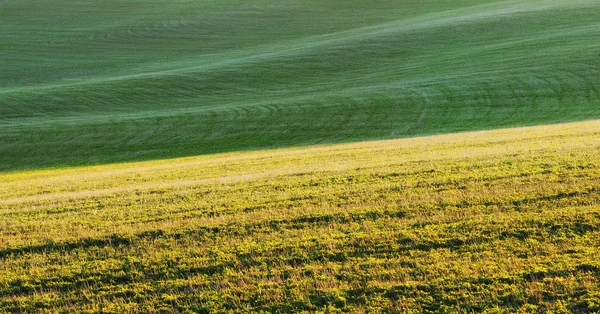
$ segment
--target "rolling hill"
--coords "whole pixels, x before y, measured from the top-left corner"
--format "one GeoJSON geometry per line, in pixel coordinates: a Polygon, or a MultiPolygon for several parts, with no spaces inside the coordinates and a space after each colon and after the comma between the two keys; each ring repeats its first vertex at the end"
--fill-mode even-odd
{"type": "Polygon", "coordinates": [[[0,174],[0,312],[172,313],[291,312],[495,313],[598,312],[600,305],[600,121],[406,139],[194,157],[136,163],[0,174]]]}
{"type": "Polygon", "coordinates": [[[600,313],[600,5],[598,0],[439,0],[435,1],[359,0],[0,0],[0,313],[58,312],[111,313],[441,313],[600,313]]]}
{"type": "Polygon", "coordinates": [[[0,3],[0,171],[85,165],[179,157],[222,152],[394,138],[600,118],[599,71],[600,2],[588,0],[431,1],[283,0],[222,1],[54,0],[11,0],[0,3]]]}

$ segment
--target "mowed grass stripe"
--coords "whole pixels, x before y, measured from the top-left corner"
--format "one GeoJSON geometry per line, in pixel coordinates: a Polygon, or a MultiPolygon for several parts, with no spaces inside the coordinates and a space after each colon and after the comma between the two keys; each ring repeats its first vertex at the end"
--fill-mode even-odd
{"type": "MultiPolygon", "coordinates": [[[[264,51],[256,53],[255,46],[250,53],[243,50],[232,52],[221,60],[203,65],[156,71],[92,79],[78,82],[50,85],[33,86],[10,89],[0,89],[0,94],[18,92],[32,92],[38,89],[56,89],[81,86],[82,85],[103,83],[150,77],[172,76],[221,68],[225,66],[258,62],[297,54],[301,55],[312,49],[319,49],[323,46],[332,46],[347,42],[352,43],[357,41],[370,40],[378,37],[393,36],[401,33],[430,28],[450,27],[456,24],[473,23],[498,16],[547,10],[552,10],[565,5],[575,7],[589,5],[589,1],[583,1],[567,3],[539,3],[533,4],[513,1],[509,4],[505,3],[496,3],[477,6],[465,9],[451,10],[450,12],[434,13],[406,20],[401,20],[323,35],[316,35],[301,39],[263,47],[264,51]]],[[[503,45],[516,45],[531,41],[551,38],[559,36],[576,35],[581,32],[598,30],[598,24],[591,24],[578,28],[573,28],[566,30],[551,31],[545,34],[548,38],[528,38],[521,41],[511,41],[503,45]]],[[[151,35],[143,37],[154,37],[151,35]]]]}
{"type": "Polygon", "coordinates": [[[196,312],[301,311],[484,312],[597,311],[600,268],[597,257],[600,246],[600,152],[599,120],[577,123],[406,139],[209,156],[56,170],[32,171],[0,175],[5,199],[16,201],[0,204],[0,309],[7,311],[106,311],[111,312],[192,311],[196,312]],[[176,185],[177,180],[215,180],[188,185],[176,185]],[[94,194],[98,190],[121,187],[126,190],[94,194]],[[270,177],[255,177],[254,173],[271,173],[270,177]],[[40,194],[44,198],[20,200],[40,194]],[[214,181],[235,176],[235,180],[214,181]],[[81,194],[64,197],[65,192],[81,194]]]}

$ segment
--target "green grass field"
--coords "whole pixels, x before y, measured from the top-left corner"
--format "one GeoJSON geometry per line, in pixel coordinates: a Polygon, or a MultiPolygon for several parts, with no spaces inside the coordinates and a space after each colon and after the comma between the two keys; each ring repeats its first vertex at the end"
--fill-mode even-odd
{"type": "Polygon", "coordinates": [[[55,0],[8,0],[0,3],[0,171],[158,159],[222,152],[401,137],[600,118],[599,70],[600,2],[589,0],[521,0],[517,1],[463,0],[418,1],[390,0],[363,1],[351,0],[223,0],[219,1],[55,0]]]}
{"type": "Polygon", "coordinates": [[[0,313],[342,313],[600,313],[600,0],[168,0],[0,0],[0,313]]]}
{"type": "Polygon", "coordinates": [[[197,157],[126,164],[0,174],[0,312],[41,312],[140,313],[317,312],[499,313],[595,313],[600,309],[600,120],[591,122],[409,139],[197,157]]]}

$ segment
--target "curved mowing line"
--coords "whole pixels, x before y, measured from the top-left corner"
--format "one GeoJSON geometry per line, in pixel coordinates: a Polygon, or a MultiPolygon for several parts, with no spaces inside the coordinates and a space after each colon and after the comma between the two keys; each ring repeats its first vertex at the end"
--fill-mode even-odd
{"type": "MultiPolygon", "coordinates": [[[[277,96],[276,100],[266,101],[246,100],[224,104],[208,104],[200,106],[191,107],[145,110],[137,112],[127,112],[116,115],[112,113],[87,113],[79,115],[73,114],[63,117],[23,117],[1,120],[0,129],[20,127],[28,125],[71,124],[101,123],[148,118],[169,117],[198,114],[208,112],[218,112],[242,110],[248,111],[252,107],[259,107],[261,111],[268,111],[270,116],[291,102],[301,102],[329,95],[364,92],[371,92],[382,93],[390,89],[404,91],[409,95],[413,94],[422,97],[428,105],[433,101],[427,97],[429,87],[420,88],[419,85],[425,85],[448,83],[459,78],[467,78],[482,75],[493,75],[514,73],[514,69],[496,70],[486,70],[474,72],[455,72],[442,74],[425,78],[409,78],[386,83],[368,83],[368,78],[376,78],[387,73],[393,74],[396,69],[385,70],[362,77],[362,81],[368,84],[358,87],[341,87],[359,79],[349,79],[332,82],[318,87],[323,90],[318,90],[313,87],[308,87],[303,90],[294,90],[294,95],[277,96]],[[330,90],[335,90],[334,94],[330,90]],[[311,95],[302,95],[308,93],[311,95]]],[[[537,75],[539,80],[545,82],[541,86],[560,86],[559,81],[574,81],[591,83],[590,77],[578,76],[568,71],[560,70],[561,75],[552,78],[555,82],[549,85],[551,78],[537,75]]],[[[585,31],[596,30],[600,32],[600,22],[593,27],[588,26],[560,34],[542,36],[542,38],[550,38],[556,36],[565,36],[585,31]]],[[[463,57],[473,53],[497,48],[499,44],[480,48],[475,51],[457,53],[463,57]]],[[[530,77],[526,82],[519,73],[514,79],[520,82],[518,86],[525,86],[532,81],[530,77]]],[[[600,43],[596,43],[589,46],[571,47],[578,50],[589,49],[600,47],[600,43]]],[[[592,99],[595,87],[591,86],[586,91],[587,98],[592,99]]],[[[536,66],[529,69],[521,68],[521,70],[529,70],[528,75],[536,75],[536,66]]],[[[513,44],[527,43],[536,39],[524,39],[513,44]]],[[[596,69],[596,65],[588,64],[588,70],[596,69]]],[[[302,105],[308,107],[316,107],[313,103],[302,105]]],[[[447,57],[444,55],[437,57],[441,60],[447,57]]],[[[327,104],[321,104],[318,106],[327,106],[327,104]]],[[[556,92],[556,87],[551,89],[556,92]]],[[[505,46],[509,44],[501,44],[505,46]]]]}
{"type": "Polygon", "coordinates": [[[439,13],[432,13],[420,17],[404,20],[400,20],[322,35],[311,36],[303,39],[271,45],[264,47],[257,53],[249,51],[228,52],[227,59],[211,63],[180,68],[100,78],[87,79],[79,82],[53,84],[37,86],[0,89],[0,94],[6,94],[18,92],[27,92],[69,87],[75,87],[94,84],[153,77],[172,76],[214,69],[224,66],[258,62],[324,46],[366,39],[422,29],[445,27],[449,25],[467,23],[507,15],[555,9],[561,7],[586,5],[593,6],[598,4],[582,0],[580,1],[538,1],[525,4],[515,1],[509,6],[504,2],[481,5],[439,13]]]}

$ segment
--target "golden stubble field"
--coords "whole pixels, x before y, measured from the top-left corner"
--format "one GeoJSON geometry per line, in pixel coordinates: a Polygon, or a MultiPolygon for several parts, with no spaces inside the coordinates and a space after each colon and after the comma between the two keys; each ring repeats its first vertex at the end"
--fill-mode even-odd
{"type": "Polygon", "coordinates": [[[338,312],[491,312],[600,311],[600,120],[576,123],[395,140],[216,155],[136,163],[0,174],[0,312],[60,311],[121,312],[338,312]]]}

